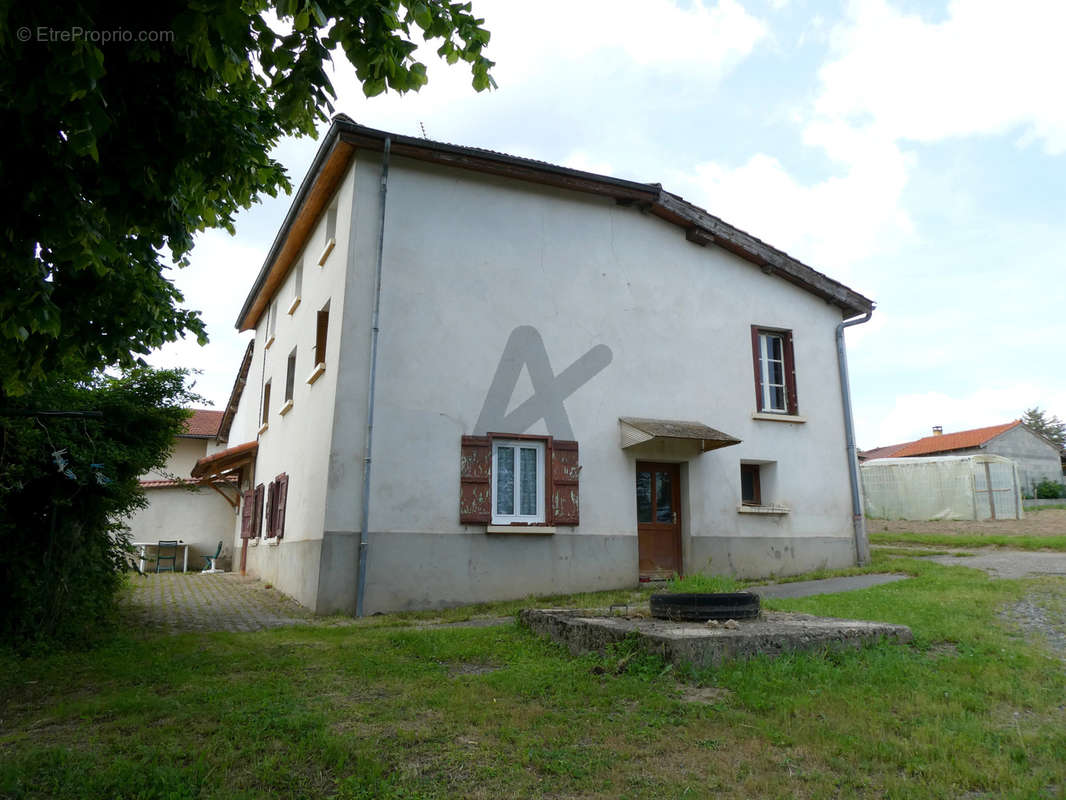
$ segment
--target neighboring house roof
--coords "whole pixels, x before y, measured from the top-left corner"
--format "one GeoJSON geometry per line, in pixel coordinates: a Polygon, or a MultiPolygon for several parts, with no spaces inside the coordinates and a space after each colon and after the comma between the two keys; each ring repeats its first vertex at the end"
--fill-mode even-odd
{"type": "Polygon", "coordinates": [[[211,438],[216,436],[224,413],[220,411],[201,409],[192,409],[192,416],[186,422],[185,432],[177,435],[182,438],[211,438]]]}
{"type": "Polygon", "coordinates": [[[859,451],[858,455],[859,459],[863,461],[893,457],[899,450],[910,444],[909,442],[873,448],[865,451],[859,451]]]}
{"type": "Polygon", "coordinates": [[[983,446],[992,439],[1021,424],[1018,419],[1004,424],[939,435],[933,435],[907,443],[891,455],[898,458],[928,455],[983,446]]]}
{"type": "Polygon", "coordinates": [[[254,345],[254,338],[248,344],[240,366],[228,401],[217,429],[216,440],[220,442],[227,442],[234,417],[240,401],[247,379],[252,360],[254,345]]]}
{"type": "MultiPolygon", "coordinates": [[[[206,479],[193,479],[189,480],[171,479],[161,479],[157,480],[141,480],[139,483],[142,488],[170,488],[194,486],[201,485],[209,481],[206,479]]],[[[236,476],[225,476],[210,482],[225,482],[236,483],[236,476]]]]}
{"type": "Polygon", "coordinates": [[[460,146],[386,132],[359,125],[343,114],[336,115],[298,191],[238,317],[236,327],[241,331],[253,329],[302,251],[307,239],[340,183],[357,148],[381,152],[388,138],[392,155],[614,198],[618,203],[634,205],[683,229],[688,240],[700,246],[715,244],[756,265],[766,273],[776,275],[840,307],[849,316],[871,311],[875,305],[871,300],[672,193],[667,192],[658,184],[639,183],[577,170],[479,148],[460,146]]]}

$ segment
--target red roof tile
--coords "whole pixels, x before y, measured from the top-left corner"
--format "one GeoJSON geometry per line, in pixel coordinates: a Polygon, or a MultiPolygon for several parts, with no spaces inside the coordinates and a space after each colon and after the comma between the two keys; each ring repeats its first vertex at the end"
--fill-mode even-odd
{"type": "Polygon", "coordinates": [[[259,442],[253,440],[215,453],[199,459],[192,469],[190,474],[195,478],[210,478],[255,460],[259,442]]]}
{"type": "MultiPolygon", "coordinates": [[[[201,479],[179,480],[171,479],[160,479],[156,480],[143,480],[139,481],[141,488],[170,488],[201,485],[209,481],[201,479]]],[[[225,476],[210,482],[223,482],[236,483],[236,476],[225,476]]]]}
{"type": "Polygon", "coordinates": [[[186,432],[178,435],[189,438],[211,438],[217,434],[224,412],[220,411],[201,409],[191,409],[193,414],[186,422],[186,432]]]}
{"type": "Polygon", "coordinates": [[[892,454],[892,457],[907,457],[920,456],[978,447],[1021,423],[1018,419],[1009,423],[946,434],[929,436],[906,444],[892,454]]]}
{"type": "Polygon", "coordinates": [[[859,451],[858,456],[860,460],[865,461],[881,458],[889,458],[894,456],[896,452],[912,443],[906,442],[887,446],[878,447],[863,451],[859,451]]]}

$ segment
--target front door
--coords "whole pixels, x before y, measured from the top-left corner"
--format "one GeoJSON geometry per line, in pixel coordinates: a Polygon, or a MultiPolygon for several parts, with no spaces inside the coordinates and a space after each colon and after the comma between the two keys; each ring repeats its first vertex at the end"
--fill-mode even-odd
{"type": "Polygon", "coordinates": [[[641,580],[663,580],[682,573],[681,552],[680,483],[680,467],[676,464],[641,462],[636,463],[636,501],[637,505],[639,574],[641,580]]]}

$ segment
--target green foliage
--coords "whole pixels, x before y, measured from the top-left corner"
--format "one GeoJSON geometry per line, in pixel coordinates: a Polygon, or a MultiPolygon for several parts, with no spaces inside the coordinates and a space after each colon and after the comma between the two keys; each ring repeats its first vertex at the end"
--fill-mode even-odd
{"type": "Polygon", "coordinates": [[[184,388],[185,371],[139,369],[117,378],[102,376],[83,382],[58,380],[39,385],[0,415],[0,636],[5,642],[26,642],[61,639],[73,644],[90,635],[113,611],[116,594],[123,583],[128,543],[121,519],[146,504],[138,476],[163,466],[188,413],[183,406],[198,399],[184,388]],[[16,411],[100,411],[101,417],[12,416],[16,411]]]}
{"type": "Polygon", "coordinates": [[[1057,499],[1066,497],[1066,487],[1062,483],[1049,480],[1045,480],[1036,485],[1035,492],[1037,499],[1057,499]]]}
{"type": "Polygon", "coordinates": [[[282,165],[267,155],[284,135],[314,135],[316,122],[326,120],[336,94],[324,69],[337,49],[348,57],[367,95],[416,90],[426,82],[425,66],[415,58],[414,38],[440,42],[437,53],[447,61],[469,63],[475,90],[490,87],[492,62],[481,53],[490,36],[467,4],[438,0],[205,0],[192,3],[169,0],[129,5],[95,0],[21,4],[0,0],[0,125],[6,152],[0,164],[0,181],[9,197],[0,243],[5,282],[0,305],[0,392],[17,395],[56,373],[82,375],[113,364],[132,365],[139,354],[191,333],[203,344],[207,335],[198,312],[179,308],[183,298],[167,276],[166,250],[177,267],[185,266],[196,232],[217,227],[233,232],[234,214],[262,196],[292,189],[282,165]],[[99,34],[125,32],[131,40],[103,41],[99,34]]]}
{"type": "Polygon", "coordinates": [[[681,577],[675,576],[665,587],[667,592],[682,593],[730,593],[740,591],[742,584],[732,577],[727,575],[706,575],[697,573],[681,577]]]}
{"type": "Polygon", "coordinates": [[[1056,416],[1048,417],[1046,412],[1036,406],[1025,411],[1022,417],[1022,421],[1026,426],[1050,440],[1060,448],[1066,447],[1066,424],[1056,416]]]}

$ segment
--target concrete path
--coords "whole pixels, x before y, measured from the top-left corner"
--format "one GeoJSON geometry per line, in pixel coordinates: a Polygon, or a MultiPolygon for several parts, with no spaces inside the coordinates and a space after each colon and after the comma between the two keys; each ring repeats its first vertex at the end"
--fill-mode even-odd
{"type": "Polygon", "coordinates": [[[1066,552],[1042,552],[1007,550],[993,550],[972,548],[965,551],[973,554],[968,556],[943,555],[926,557],[924,559],[947,565],[972,567],[985,570],[995,578],[1014,579],[1038,575],[1066,575],[1066,552]]]}
{"type": "Polygon", "coordinates": [[[131,577],[130,591],[124,599],[124,606],[131,621],[147,630],[173,633],[217,631],[252,631],[307,622],[313,619],[312,613],[281,593],[252,578],[243,577],[235,573],[208,574],[194,573],[165,573],[131,577]]]}
{"type": "Polygon", "coordinates": [[[763,597],[794,598],[859,590],[906,579],[911,576],[896,574],[868,574],[862,575],[750,587],[746,589],[763,597]]]}

